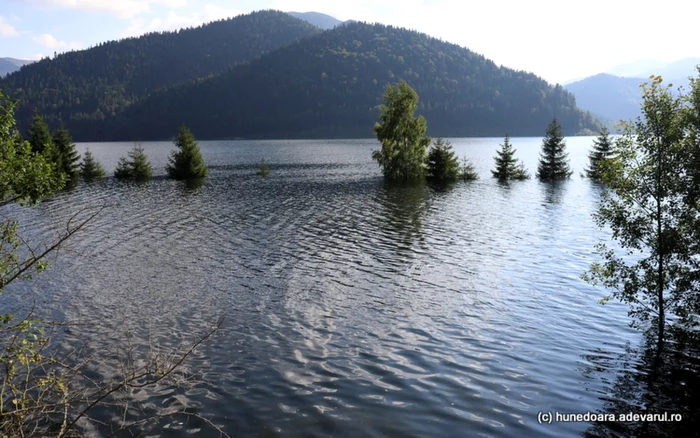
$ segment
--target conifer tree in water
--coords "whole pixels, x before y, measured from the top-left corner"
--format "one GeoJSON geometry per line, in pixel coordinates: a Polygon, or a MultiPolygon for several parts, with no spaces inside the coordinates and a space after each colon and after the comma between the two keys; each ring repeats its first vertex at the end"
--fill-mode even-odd
{"type": "Polygon", "coordinates": [[[86,182],[92,182],[105,178],[106,173],[103,167],[94,158],[92,154],[88,148],[84,155],[82,164],[81,165],[81,175],[86,182]]]}
{"type": "Polygon", "coordinates": [[[477,180],[479,177],[472,162],[466,157],[463,157],[461,167],[460,165],[459,174],[460,178],[466,181],[470,181],[477,180]]]}
{"type": "Polygon", "coordinates": [[[495,170],[492,170],[492,175],[500,181],[517,180],[524,180],[530,178],[530,176],[524,167],[524,164],[520,163],[519,160],[514,157],[516,150],[513,148],[508,135],[506,134],[501,148],[497,151],[497,155],[494,159],[496,165],[495,170]]]}
{"type": "Polygon", "coordinates": [[[434,180],[446,182],[458,180],[460,169],[459,162],[450,142],[439,137],[431,147],[428,154],[428,177],[434,180]]]}
{"type": "Polygon", "coordinates": [[[373,151],[372,158],[377,161],[382,169],[385,178],[393,180],[405,180],[418,179],[425,176],[427,154],[426,149],[432,139],[425,136],[427,125],[426,120],[422,117],[413,117],[418,105],[418,95],[404,80],[395,85],[388,84],[383,95],[386,104],[380,107],[380,121],[375,124],[374,131],[381,144],[381,150],[373,151]]]}
{"type": "Polygon", "coordinates": [[[561,127],[554,118],[547,128],[545,137],[543,138],[542,149],[537,173],[537,177],[543,181],[552,181],[569,179],[573,173],[569,167],[568,156],[566,152],[566,146],[561,127]]]}
{"type": "Polygon", "coordinates": [[[207,169],[199,148],[192,133],[186,126],[182,125],[179,130],[175,143],[178,149],[172,153],[169,159],[169,163],[166,168],[169,178],[180,180],[201,179],[207,177],[207,169]]]}
{"type": "Polygon", "coordinates": [[[270,173],[269,166],[265,160],[261,159],[257,172],[255,173],[260,176],[265,177],[270,173]]]}
{"type": "Polygon", "coordinates": [[[58,162],[56,163],[60,169],[67,177],[68,184],[73,185],[77,184],[80,174],[80,156],[76,150],[69,133],[62,125],[61,128],[54,133],[52,142],[58,157],[58,162]]]}
{"type": "Polygon", "coordinates": [[[128,179],[136,181],[144,181],[152,179],[152,167],[143,149],[140,144],[136,144],[129,153],[128,157],[121,157],[115,171],[115,177],[118,179],[128,179]]]}
{"type": "Polygon", "coordinates": [[[610,138],[607,128],[603,127],[594,143],[593,149],[591,151],[588,156],[589,160],[589,165],[585,170],[585,176],[595,181],[600,181],[602,178],[602,169],[601,167],[603,160],[610,158],[613,154],[613,144],[610,138]]]}

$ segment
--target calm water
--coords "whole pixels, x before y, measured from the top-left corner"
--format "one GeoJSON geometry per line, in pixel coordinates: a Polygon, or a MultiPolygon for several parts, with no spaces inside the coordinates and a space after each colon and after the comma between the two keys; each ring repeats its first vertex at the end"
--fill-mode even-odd
{"type": "MultiPolygon", "coordinates": [[[[627,327],[626,306],[597,304],[606,291],[591,287],[578,278],[593,260],[592,247],[607,234],[598,230],[590,217],[599,197],[599,189],[580,177],[593,138],[568,138],[567,143],[575,175],[569,183],[543,184],[534,180],[501,185],[489,177],[499,139],[452,139],[457,153],[472,158],[482,179],[445,188],[386,185],[370,155],[376,141],[248,141],[199,143],[211,173],[204,187],[192,190],[163,177],[171,143],[144,143],[158,177],[144,185],[121,184],[110,177],[104,184],[82,186],[21,214],[35,242],[48,241],[78,210],[107,207],[52,263],[51,270],[13,294],[25,300],[33,297],[57,319],[98,320],[101,325],[67,334],[87,341],[96,352],[105,351],[128,330],[139,345],[150,339],[167,344],[191,341],[221,315],[226,318],[221,330],[188,364],[202,384],[196,390],[162,389],[141,396],[158,409],[187,407],[209,418],[232,436],[494,436],[563,436],[610,433],[589,423],[537,424],[537,412],[639,411],[653,403],[634,401],[644,389],[624,397],[619,390],[645,372],[641,333],[627,327]],[[265,180],[255,175],[257,164],[264,156],[272,171],[265,180]]],[[[88,146],[110,173],[133,144],[79,144],[80,153],[88,146]]],[[[512,140],[530,172],[535,173],[541,138],[517,138],[512,140]]],[[[164,422],[166,436],[219,436],[205,425],[164,422]]]]}

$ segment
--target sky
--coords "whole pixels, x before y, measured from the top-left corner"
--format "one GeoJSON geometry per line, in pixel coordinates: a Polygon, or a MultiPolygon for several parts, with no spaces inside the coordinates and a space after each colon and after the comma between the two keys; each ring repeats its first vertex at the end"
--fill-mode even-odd
{"type": "Polygon", "coordinates": [[[534,0],[235,0],[0,0],[0,57],[35,59],[70,50],[86,49],[100,42],[141,35],[146,32],[177,29],[263,9],[304,12],[313,11],[325,13],[340,19],[383,23],[417,30],[470,49],[485,56],[500,65],[532,72],[553,83],[563,83],[605,71],[615,66],[643,59],[670,61],[700,56],[700,48],[697,44],[695,7],[687,0],[666,0],[657,4],[630,0],[590,0],[586,1],[534,0]]]}

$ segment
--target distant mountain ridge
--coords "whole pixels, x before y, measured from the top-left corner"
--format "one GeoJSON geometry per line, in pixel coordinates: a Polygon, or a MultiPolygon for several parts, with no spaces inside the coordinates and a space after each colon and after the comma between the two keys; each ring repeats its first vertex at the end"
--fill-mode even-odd
{"type": "Polygon", "coordinates": [[[576,96],[577,106],[603,119],[610,125],[617,122],[637,117],[641,114],[642,95],[640,85],[649,80],[650,75],[661,75],[666,84],[672,84],[674,91],[681,87],[688,90],[688,76],[697,77],[698,73],[696,68],[700,63],[700,58],[686,58],[672,62],[667,62],[645,59],[611,68],[608,72],[599,74],[567,84],[565,87],[576,96]]]}
{"type": "Polygon", "coordinates": [[[3,57],[5,58],[0,58],[0,77],[18,70],[23,66],[31,63],[35,61],[29,60],[24,60],[13,58],[7,57],[3,57]]]}
{"type": "Polygon", "coordinates": [[[572,83],[564,87],[576,96],[577,105],[582,109],[590,112],[603,119],[610,124],[629,119],[639,116],[642,97],[639,86],[646,79],[620,77],[603,73],[572,83]]]}
{"type": "Polygon", "coordinates": [[[333,28],[344,23],[344,22],[337,19],[329,15],[317,12],[287,12],[289,15],[307,22],[319,28],[324,30],[328,30],[333,28]]]}

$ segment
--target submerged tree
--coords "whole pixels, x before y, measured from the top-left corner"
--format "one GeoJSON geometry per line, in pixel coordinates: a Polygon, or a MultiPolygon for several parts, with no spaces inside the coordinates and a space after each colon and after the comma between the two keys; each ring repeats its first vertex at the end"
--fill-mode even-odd
{"type": "Polygon", "coordinates": [[[81,166],[81,175],[86,182],[93,182],[104,178],[106,174],[104,169],[99,162],[95,160],[92,154],[88,148],[85,152],[81,166]]]}
{"type": "Polygon", "coordinates": [[[473,164],[467,157],[463,157],[461,165],[459,169],[459,177],[466,181],[470,181],[477,180],[479,177],[473,164]]]}
{"type": "Polygon", "coordinates": [[[392,180],[406,180],[422,178],[425,174],[426,164],[426,149],[430,142],[430,138],[425,136],[427,124],[423,116],[415,117],[414,113],[418,104],[418,95],[404,80],[395,85],[390,84],[386,87],[383,97],[386,103],[380,107],[380,115],[381,123],[377,122],[373,130],[381,144],[381,150],[374,151],[371,157],[379,163],[385,178],[392,180]]]}
{"type": "Polygon", "coordinates": [[[459,161],[454,151],[450,142],[438,137],[431,147],[428,154],[428,177],[435,180],[445,182],[454,181],[458,179],[460,171],[459,161]]]}
{"type": "Polygon", "coordinates": [[[256,174],[263,177],[266,177],[270,172],[269,166],[266,161],[262,158],[258,167],[256,174]]]}
{"type": "Polygon", "coordinates": [[[537,173],[537,177],[543,181],[564,180],[570,178],[572,174],[568,161],[568,155],[566,152],[566,146],[561,127],[554,118],[548,127],[544,139],[543,137],[542,149],[537,173]]]}
{"type": "Polygon", "coordinates": [[[594,141],[594,146],[588,156],[589,160],[589,165],[585,170],[585,176],[595,181],[600,181],[602,177],[602,172],[601,165],[604,160],[610,158],[613,153],[613,142],[606,127],[603,127],[600,132],[598,137],[594,141]]]}
{"type": "Polygon", "coordinates": [[[175,143],[178,149],[172,153],[169,159],[169,163],[166,169],[169,177],[178,180],[201,179],[207,177],[207,169],[199,148],[192,133],[186,126],[182,125],[179,130],[175,143]]]}
{"type": "MultiPolygon", "coordinates": [[[[584,278],[593,284],[600,283],[612,290],[611,296],[605,299],[615,298],[630,305],[630,314],[638,319],[635,323],[650,321],[657,330],[659,342],[663,341],[668,314],[674,314],[679,323],[698,325],[697,316],[700,311],[700,297],[697,292],[700,270],[698,239],[700,235],[700,204],[692,195],[700,186],[700,182],[692,176],[700,170],[700,162],[693,158],[698,156],[698,124],[692,120],[700,120],[700,105],[695,105],[683,96],[675,97],[667,87],[663,87],[661,77],[653,77],[652,81],[643,85],[642,116],[632,123],[623,125],[623,134],[615,141],[616,151],[615,156],[600,162],[602,181],[606,186],[600,207],[594,216],[600,227],[611,227],[613,237],[624,250],[622,254],[602,243],[596,249],[603,260],[592,265],[584,278]]],[[[700,84],[691,81],[694,93],[700,93],[700,84]]]]}
{"type": "Polygon", "coordinates": [[[497,178],[499,181],[516,180],[524,180],[530,178],[530,176],[524,167],[524,164],[514,157],[516,150],[512,147],[509,136],[505,134],[504,142],[494,158],[496,167],[492,171],[493,177],[497,178]]]}
{"type": "Polygon", "coordinates": [[[115,177],[118,179],[125,179],[137,181],[146,181],[152,179],[152,168],[143,148],[142,148],[140,144],[135,144],[131,151],[128,153],[128,157],[121,157],[115,171],[115,177]]]}
{"type": "Polygon", "coordinates": [[[69,133],[62,125],[59,130],[55,131],[52,140],[58,159],[57,164],[62,172],[67,176],[67,179],[71,185],[75,185],[78,181],[80,174],[80,156],[76,150],[69,133]]]}

